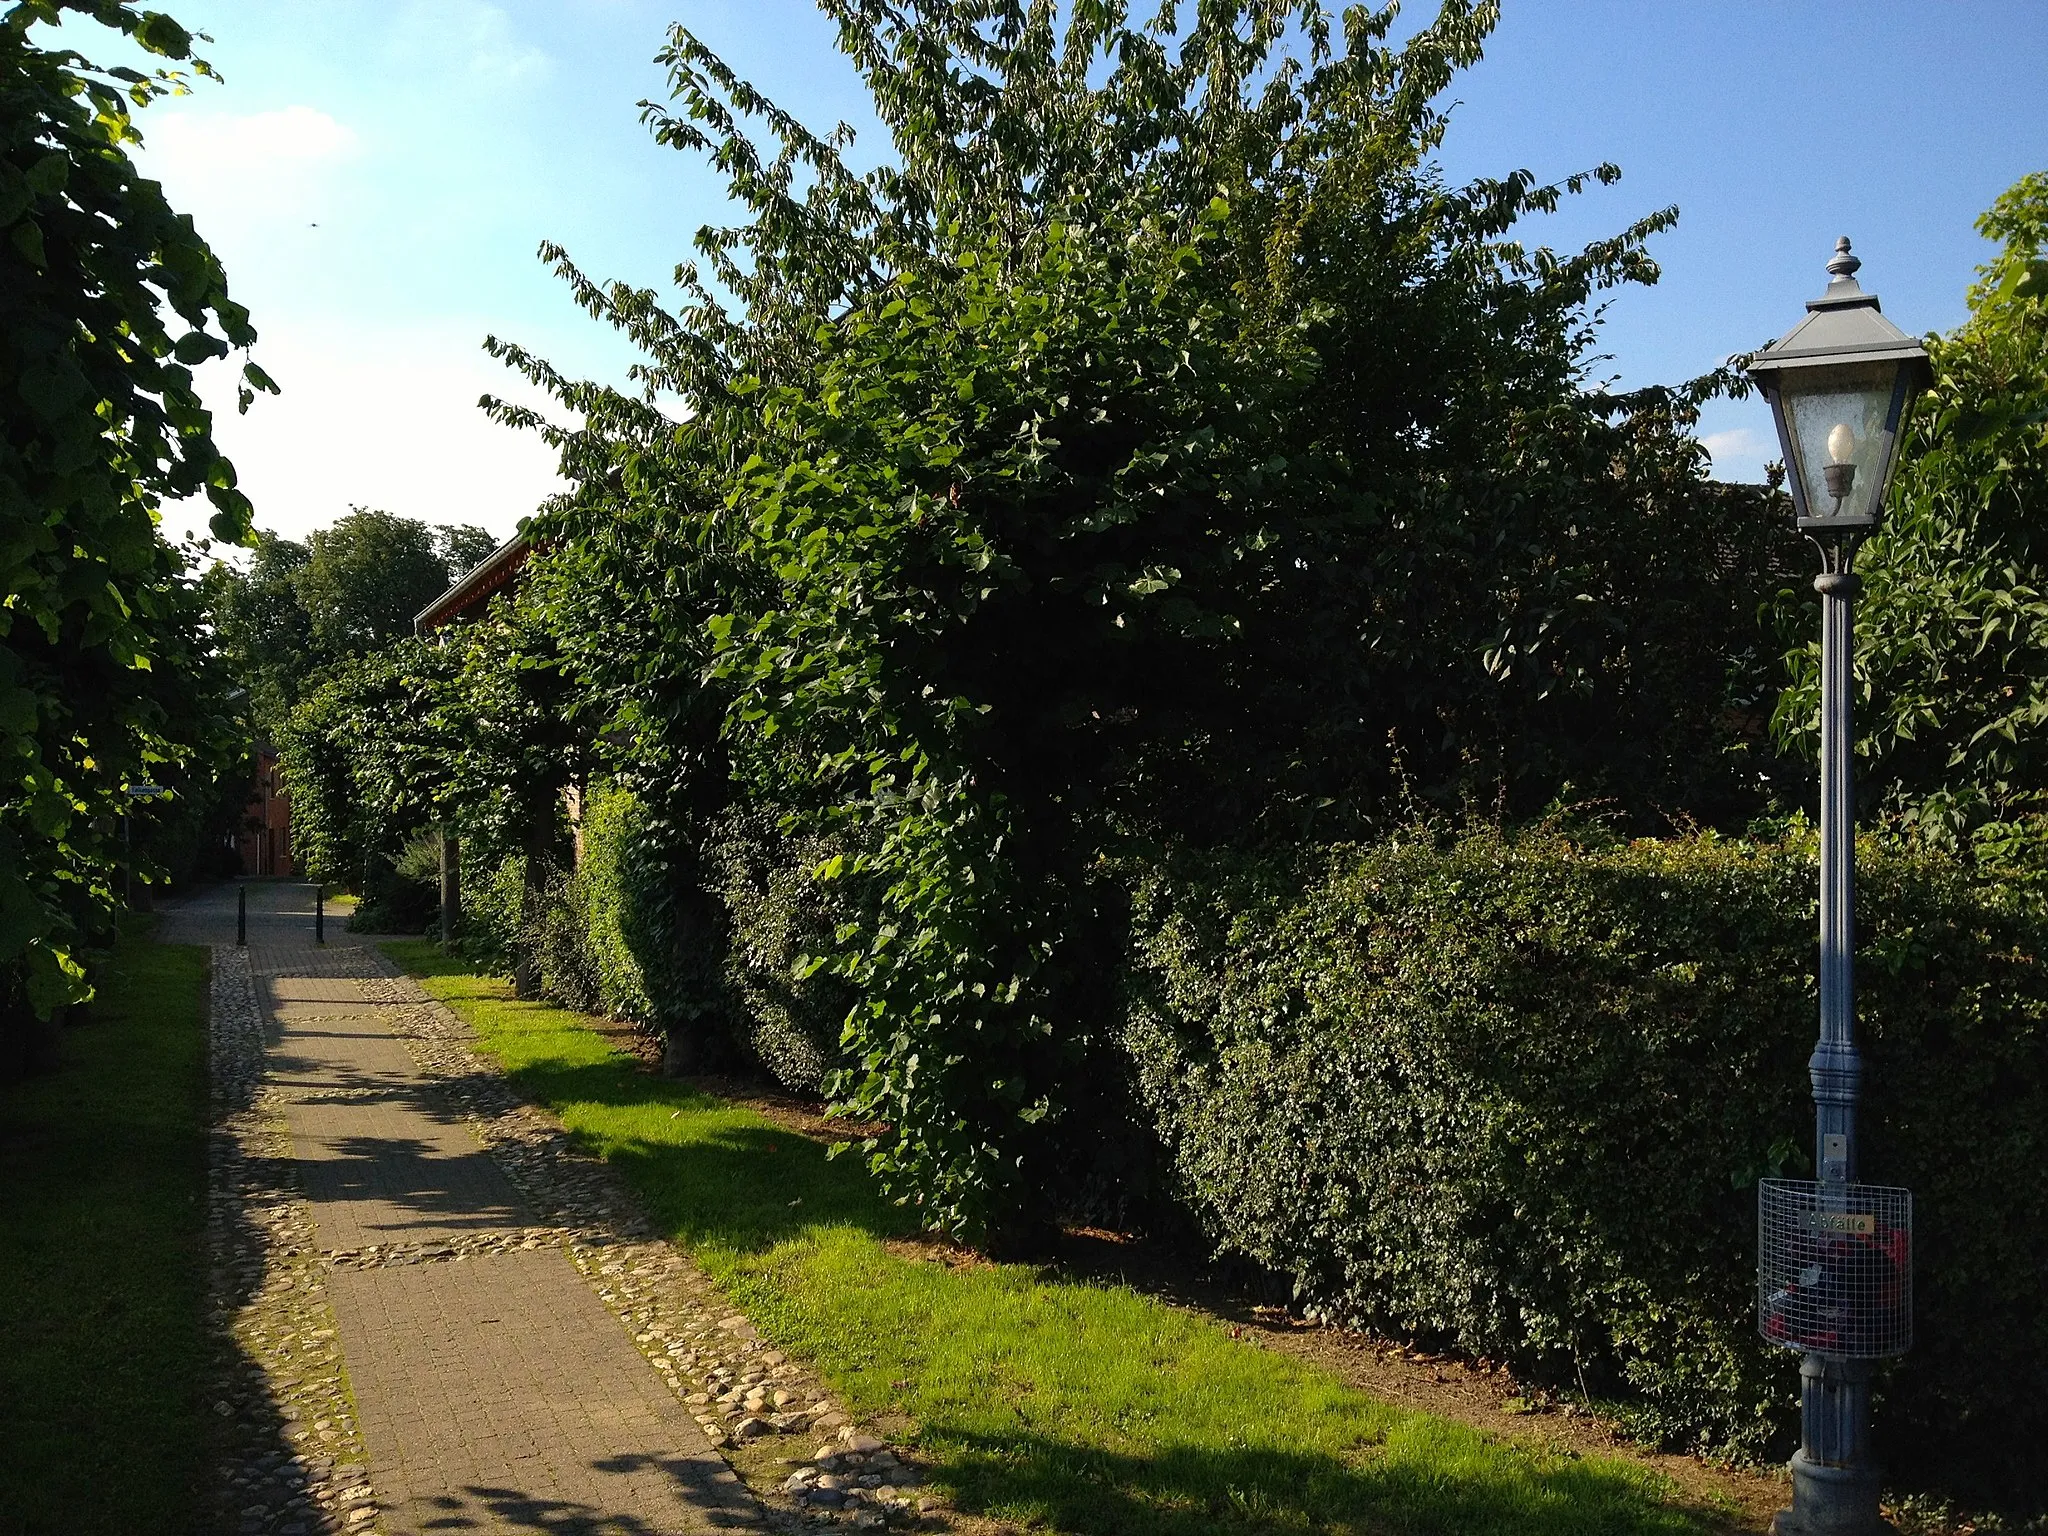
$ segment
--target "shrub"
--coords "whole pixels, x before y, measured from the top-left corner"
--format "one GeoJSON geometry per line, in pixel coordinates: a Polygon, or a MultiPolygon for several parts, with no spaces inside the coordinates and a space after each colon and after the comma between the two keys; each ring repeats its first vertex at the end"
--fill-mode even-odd
{"type": "Polygon", "coordinates": [[[585,830],[584,864],[603,871],[603,885],[595,892],[600,906],[584,919],[593,944],[601,948],[600,966],[615,978],[620,1003],[635,1004],[630,978],[636,974],[645,1012],[635,1019],[659,1030],[666,1038],[669,1069],[688,1070],[712,1064],[730,1052],[732,1015],[721,972],[725,946],[723,918],[715,900],[703,888],[702,866],[690,841],[670,818],[624,790],[613,790],[621,798],[610,807],[595,845],[588,824],[585,830]]]}
{"type": "Polygon", "coordinates": [[[596,1011],[600,1006],[598,980],[587,931],[585,883],[579,872],[543,865],[536,886],[528,889],[526,857],[465,858],[463,917],[456,947],[465,959],[494,971],[515,975],[531,993],[580,1011],[596,1011]]]}
{"type": "Polygon", "coordinates": [[[338,664],[300,699],[283,725],[278,740],[280,776],[292,803],[293,856],[308,877],[373,896],[409,843],[435,824],[435,776],[422,767],[445,748],[445,733],[434,729],[428,715],[436,692],[445,687],[456,656],[440,646],[411,640],[338,664]]]}
{"type": "Polygon", "coordinates": [[[611,1017],[641,1023],[654,1023],[656,1011],[647,991],[646,974],[628,937],[636,930],[636,899],[639,895],[635,856],[641,821],[636,800],[628,790],[612,784],[594,785],[585,798],[582,825],[582,856],[578,871],[578,905],[582,913],[597,1008],[611,1017]]]}
{"type": "Polygon", "coordinates": [[[710,861],[713,886],[726,909],[730,927],[724,975],[733,997],[738,1028],[750,1053],[779,1082],[797,1092],[818,1093],[831,1069],[842,1064],[838,1040],[852,1000],[849,990],[820,968],[804,965],[807,958],[828,953],[838,924],[844,920],[843,887],[818,883],[810,872],[843,848],[820,836],[781,836],[772,815],[758,811],[733,813],[718,827],[710,861]]]}
{"type": "Polygon", "coordinates": [[[439,918],[439,840],[436,833],[422,832],[409,839],[396,858],[368,873],[360,890],[361,900],[347,923],[350,931],[377,933],[423,933],[439,918]]]}
{"type": "Polygon", "coordinates": [[[588,917],[588,886],[581,871],[550,869],[521,927],[520,938],[539,995],[569,1008],[584,1012],[602,1011],[598,969],[592,949],[588,917]]]}
{"type": "Polygon", "coordinates": [[[510,972],[518,956],[520,940],[520,918],[524,886],[524,859],[517,856],[507,858],[479,855],[464,845],[461,876],[462,913],[456,948],[464,959],[498,975],[510,972]]]}
{"type": "MultiPolygon", "coordinates": [[[[816,1094],[836,1061],[838,1037],[851,1000],[842,986],[802,962],[827,948],[841,915],[829,892],[808,873],[832,851],[819,837],[783,837],[767,812],[736,813],[719,822],[707,840],[708,858],[694,889],[671,883],[676,866],[690,856],[670,846],[667,827],[622,785],[595,786],[585,800],[581,864],[564,894],[580,925],[592,978],[593,1005],[612,1016],[689,1034],[697,1047],[737,1052],[791,1091],[816,1094]]],[[[543,983],[564,1001],[577,1001],[549,980],[543,983]]]]}
{"type": "MultiPolygon", "coordinates": [[[[1812,1166],[1805,1060],[1815,1034],[1816,861],[1810,840],[1766,846],[1707,838],[1584,849],[1547,834],[1346,851],[1304,893],[1260,868],[1146,892],[1127,1039],[1143,1096],[1170,1151],[1182,1192],[1219,1246],[1276,1270],[1328,1315],[1438,1340],[1563,1381],[1586,1379],[1634,1399],[1643,1425],[1679,1442],[1759,1453],[1785,1449],[1796,1401],[1793,1362],[1758,1343],[1752,1320],[1755,1179],[1812,1166]]],[[[2047,930],[2040,908],[1937,858],[1867,846],[1862,880],[1861,1023],[1868,1061],[1864,1177],[1912,1187],[1918,1199],[1917,1347],[1883,1377],[1880,1422],[1895,1472],[1969,1497],[2040,1502],[2048,1479],[2000,1451],[2048,1432],[2048,1310],[2038,1280],[2048,1262],[2048,1198],[2037,1175],[2048,1117],[2047,930]]]]}

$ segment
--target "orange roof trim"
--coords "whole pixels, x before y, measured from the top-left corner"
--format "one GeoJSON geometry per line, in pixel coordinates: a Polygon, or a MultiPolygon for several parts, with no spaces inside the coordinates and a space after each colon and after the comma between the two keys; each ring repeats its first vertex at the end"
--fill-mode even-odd
{"type": "Polygon", "coordinates": [[[531,544],[522,532],[516,535],[460,578],[414,617],[415,634],[423,634],[449,623],[479,616],[490,598],[511,585],[531,553],[531,544]]]}

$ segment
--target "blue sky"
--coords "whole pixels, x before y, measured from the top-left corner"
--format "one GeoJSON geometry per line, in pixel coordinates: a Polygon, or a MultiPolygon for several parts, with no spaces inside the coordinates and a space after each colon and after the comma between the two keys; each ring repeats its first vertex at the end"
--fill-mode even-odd
{"type": "MultiPolygon", "coordinates": [[[[538,442],[488,423],[474,405],[484,390],[517,391],[479,346],[490,332],[520,340],[570,372],[617,377],[631,358],[533,257],[543,237],[561,241],[592,275],[662,285],[699,223],[722,217],[718,183],[694,159],[652,144],[635,103],[666,92],[653,56],[670,21],[687,23],[756,83],[815,125],[870,125],[863,97],[815,9],[797,0],[318,0],[179,0],[172,12],[214,38],[204,50],[228,81],[148,111],[144,162],[213,242],[262,335],[256,354],[287,392],[219,425],[265,526],[298,535],[358,504],[506,533],[554,486],[550,456],[538,442]]],[[[1677,203],[1682,223],[1654,244],[1665,280],[1612,305],[1603,346],[1624,384],[1683,380],[1790,327],[1821,283],[1835,236],[1850,233],[1889,315],[1910,331],[1947,328],[1963,318],[1963,292],[1987,250],[1971,223],[1997,193],[2026,171],[2048,168],[2048,4],[2040,0],[1511,0],[1485,60],[1448,93],[1458,104],[1442,161],[1456,179],[1525,167],[1550,178],[1614,159],[1625,175],[1527,232],[1561,248],[1612,232],[1646,211],[1677,203]]],[[[1769,424],[1760,404],[1716,405],[1701,426],[1722,474],[1755,479],[1768,453],[1769,424]]]]}

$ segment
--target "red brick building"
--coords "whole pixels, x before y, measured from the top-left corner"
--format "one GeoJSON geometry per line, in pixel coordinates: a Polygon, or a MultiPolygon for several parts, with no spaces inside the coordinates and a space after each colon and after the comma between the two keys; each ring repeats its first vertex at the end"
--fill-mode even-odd
{"type": "Polygon", "coordinates": [[[257,748],[254,773],[237,845],[244,877],[290,877],[296,873],[290,846],[290,804],[279,777],[277,753],[269,747],[257,748]]]}

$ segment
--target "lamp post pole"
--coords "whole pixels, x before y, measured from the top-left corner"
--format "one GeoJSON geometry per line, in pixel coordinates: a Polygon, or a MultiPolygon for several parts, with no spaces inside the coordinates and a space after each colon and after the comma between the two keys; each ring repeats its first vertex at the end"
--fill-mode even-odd
{"type": "Polygon", "coordinates": [[[1821,551],[1823,569],[1814,582],[1822,607],[1821,699],[1819,1040],[1808,1062],[1816,1115],[1815,1182],[1767,1180],[1759,1192],[1759,1322],[1767,1340],[1801,1350],[1801,1445],[1792,1460],[1793,1503],[1773,1523],[1777,1536],[1868,1536],[1885,1529],[1869,1432],[1871,1362],[1904,1351],[1910,1340],[1910,1194],[1859,1183],[1856,1118],[1862,1073],[1854,1026],[1853,615],[1859,583],[1852,569],[1857,549],[1880,520],[1907,404],[1931,372],[1925,350],[1882,316],[1877,298],[1855,282],[1860,263],[1845,236],[1827,264],[1830,283],[1796,328],[1749,358],[1748,369],[1772,406],[1798,526],[1821,551]]]}
{"type": "MultiPolygon", "coordinates": [[[[1862,1069],[1854,1034],[1854,866],[1852,673],[1854,601],[1860,584],[1852,568],[1857,537],[1851,532],[1825,551],[1826,569],[1813,581],[1822,605],[1821,718],[1819,1040],[1808,1062],[1816,1116],[1815,1166],[1820,1172],[1822,1208],[1847,1210],[1848,1185],[1857,1179],[1856,1115],[1862,1069]]],[[[1808,1350],[1801,1363],[1801,1445],[1792,1462],[1793,1504],[1775,1526],[1783,1536],[1865,1536],[1880,1526],[1878,1477],[1869,1442],[1869,1362],[1808,1350]]]]}

